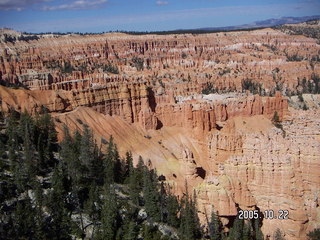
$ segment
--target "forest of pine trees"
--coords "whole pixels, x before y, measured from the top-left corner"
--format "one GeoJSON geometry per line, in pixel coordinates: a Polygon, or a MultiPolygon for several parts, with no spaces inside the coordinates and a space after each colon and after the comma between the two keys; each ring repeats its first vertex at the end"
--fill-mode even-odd
{"type": "Polygon", "coordinates": [[[19,114],[13,110],[7,117],[1,114],[0,153],[1,174],[0,178],[1,202],[1,214],[0,231],[1,239],[71,239],[76,238],[87,239],[171,239],[180,237],[184,239],[195,239],[201,237],[201,231],[195,203],[188,197],[179,200],[171,191],[167,185],[159,180],[155,169],[147,169],[141,156],[136,167],[134,167],[131,153],[127,152],[125,159],[121,158],[112,137],[105,144],[98,147],[89,128],[85,126],[81,133],[77,131],[71,134],[65,126],[63,142],[58,143],[53,119],[46,113],[33,117],[26,113],[19,114]],[[161,233],[158,228],[162,224],[167,233],[161,233]],[[188,236],[190,230],[198,233],[193,236],[188,236]]]}
{"type": "Polygon", "coordinates": [[[190,194],[187,188],[183,197],[179,198],[173,194],[169,186],[157,176],[156,170],[147,168],[140,156],[137,166],[134,166],[131,153],[127,152],[123,160],[120,156],[117,147],[112,137],[101,146],[97,145],[89,128],[85,126],[82,132],[70,133],[68,129],[64,127],[64,138],[62,142],[58,143],[53,119],[46,112],[32,117],[27,113],[12,112],[6,116],[0,114],[0,201],[1,206],[0,227],[0,239],[117,239],[134,240],[183,239],[181,240],[208,239],[216,240],[225,239],[264,239],[260,229],[261,222],[247,222],[236,220],[228,235],[223,232],[222,223],[213,210],[211,217],[208,221],[208,229],[201,226],[198,216],[196,193],[190,194]]]}

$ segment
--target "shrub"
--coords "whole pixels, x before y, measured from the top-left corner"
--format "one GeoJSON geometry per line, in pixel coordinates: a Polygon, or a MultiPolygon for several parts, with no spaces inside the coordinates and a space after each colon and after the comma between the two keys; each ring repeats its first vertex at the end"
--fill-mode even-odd
{"type": "Polygon", "coordinates": [[[252,79],[247,79],[249,78],[242,80],[242,89],[243,91],[248,90],[252,93],[255,94],[256,94],[263,95],[261,94],[265,91],[264,90],[261,83],[254,82],[252,79]]]}
{"type": "Polygon", "coordinates": [[[308,240],[319,240],[320,238],[320,228],[316,228],[318,229],[315,229],[307,234],[308,238],[308,240]]]}
{"type": "Polygon", "coordinates": [[[103,66],[103,70],[111,73],[118,74],[119,74],[119,70],[117,66],[111,64],[111,63],[107,63],[109,64],[103,66]]]}
{"type": "Polygon", "coordinates": [[[202,94],[206,94],[205,95],[212,93],[216,93],[217,91],[217,89],[215,89],[213,84],[211,83],[210,83],[202,90],[202,94]]]}
{"type": "Polygon", "coordinates": [[[141,58],[135,56],[135,57],[132,58],[132,63],[130,65],[134,67],[137,67],[135,68],[139,71],[142,71],[144,68],[144,60],[141,58]]]}

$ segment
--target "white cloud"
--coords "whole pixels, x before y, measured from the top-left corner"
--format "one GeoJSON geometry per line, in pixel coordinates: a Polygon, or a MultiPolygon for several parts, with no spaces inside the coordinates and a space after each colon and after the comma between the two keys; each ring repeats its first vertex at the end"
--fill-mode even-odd
{"type": "Polygon", "coordinates": [[[29,7],[32,5],[36,4],[51,1],[49,0],[0,0],[0,10],[15,10],[19,11],[27,7],[29,7]]]}
{"type": "Polygon", "coordinates": [[[160,6],[168,5],[170,3],[167,1],[163,1],[160,0],[156,1],[156,4],[160,6]]]}
{"type": "Polygon", "coordinates": [[[48,11],[63,10],[80,10],[93,9],[98,7],[99,6],[108,2],[107,0],[98,0],[94,1],[86,0],[78,0],[71,3],[54,6],[45,6],[41,9],[44,10],[48,11]]]}

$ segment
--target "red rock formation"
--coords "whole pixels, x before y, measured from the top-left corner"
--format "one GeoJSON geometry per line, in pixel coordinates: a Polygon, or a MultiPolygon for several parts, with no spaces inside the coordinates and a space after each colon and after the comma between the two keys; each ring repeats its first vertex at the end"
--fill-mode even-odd
{"type": "MultiPolygon", "coordinates": [[[[14,44],[3,42],[0,37],[0,75],[2,80],[8,83],[22,83],[33,91],[0,87],[0,111],[7,111],[11,108],[21,111],[39,112],[44,105],[55,118],[60,140],[64,123],[68,124],[71,130],[81,130],[84,123],[93,129],[97,142],[113,134],[122,154],[127,150],[133,151],[135,163],[139,155],[150,161],[175,189],[178,194],[184,190],[185,179],[198,194],[198,203],[201,217],[210,212],[213,204],[226,225],[237,213],[236,203],[243,209],[278,210],[287,208],[290,212],[289,221],[263,219],[263,232],[270,235],[278,227],[287,234],[285,238],[295,240],[304,238],[309,230],[319,226],[319,176],[319,111],[288,111],[288,99],[282,96],[284,90],[299,90],[303,78],[309,80],[312,73],[320,74],[319,63],[310,61],[319,52],[319,46],[314,39],[301,36],[291,36],[270,29],[256,31],[191,35],[157,35],[135,36],[123,34],[109,34],[85,36],[76,35],[43,39],[27,42],[19,41],[14,44]],[[279,91],[274,97],[260,96],[242,92],[243,79],[251,79],[262,84],[267,93],[283,87],[282,95],[279,91]],[[212,83],[215,91],[234,91],[233,93],[200,95],[208,83],[212,83]],[[276,110],[283,122],[283,131],[274,127],[270,120],[276,110]],[[302,61],[289,61],[288,57],[294,54],[304,57],[302,61]],[[110,66],[118,67],[119,75],[107,71],[110,66]]],[[[305,99],[309,106],[318,107],[312,96],[305,99]]]]}

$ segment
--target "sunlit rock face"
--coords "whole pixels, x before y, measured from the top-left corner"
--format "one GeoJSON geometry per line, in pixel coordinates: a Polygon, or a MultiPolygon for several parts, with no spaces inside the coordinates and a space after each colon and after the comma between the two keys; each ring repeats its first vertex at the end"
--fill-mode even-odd
{"type": "Polygon", "coordinates": [[[7,113],[12,108],[19,111],[40,112],[44,107],[53,115],[60,141],[63,137],[63,127],[66,123],[71,131],[83,129],[84,123],[91,128],[102,150],[105,146],[102,140],[113,136],[122,155],[131,150],[136,164],[140,155],[149,166],[157,168],[178,195],[183,193],[186,183],[189,190],[196,193],[200,218],[203,224],[213,205],[226,227],[237,214],[237,209],[259,209],[262,213],[266,210],[289,210],[289,220],[277,220],[263,219],[262,232],[271,236],[278,227],[286,234],[286,239],[306,239],[306,233],[320,225],[319,213],[320,159],[320,97],[314,94],[303,95],[304,102],[310,109],[306,111],[294,109],[303,106],[297,96],[289,97],[283,96],[303,87],[303,78],[307,84],[314,74],[320,75],[320,64],[312,60],[320,49],[315,39],[297,35],[290,35],[271,29],[253,31],[194,35],[142,35],[110,34],[85,36],[73,35],[46,37],[27,42],[5,43],[0,39],[0,74],[2,82],[24,85],[29,90],[0,87],[0,110],[7,113]],[[266,96],[254,95],[242,89],[244,80],[253,79],[263,89],[259,93],[266,96]],[[282,129],[275,127],[271,121],[276,111],[282,123],[282,129]],[[209,83],[214,90],[202,95],[209,83]],[[302,57],[299,61],[292,61],[295,55],[302,57]]]}

